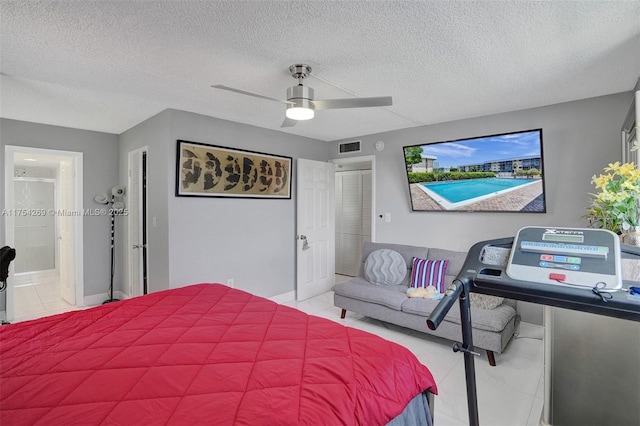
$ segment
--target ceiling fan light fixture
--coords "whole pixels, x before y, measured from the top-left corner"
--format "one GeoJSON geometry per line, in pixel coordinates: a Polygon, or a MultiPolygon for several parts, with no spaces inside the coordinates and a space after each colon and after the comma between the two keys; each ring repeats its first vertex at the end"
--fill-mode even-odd
{"type": "Polygon", "coordinates": [[[313,99],[313,89],[307,87],[302,85],[288,87],[287,94],[287,100],[294,103],[287,106],[286,117],[295,120],[308,120],[314,118],[314,109],[310,100],[313,99]]]}
{"type": "Polygon", "coordinates": [[[308,120],[314,118],[314,110],[310,108],[302,106],[292,105],[287,108],[286,113],[286,117],[290,119],[297,120],[308,120]]]}

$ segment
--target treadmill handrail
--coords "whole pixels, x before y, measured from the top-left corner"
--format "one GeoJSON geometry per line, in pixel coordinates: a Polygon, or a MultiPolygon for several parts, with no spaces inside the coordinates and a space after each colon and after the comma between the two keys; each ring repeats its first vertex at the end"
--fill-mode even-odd
{"type": "Polygon", "coordinates": [[[432,330],[436,330],[457,299],[458,299],[464,287],[464,283],[456,278],[449,287],[445,290],[444,297],[439,302],[430,314],[427,323],[428,328],[432,330]]]}

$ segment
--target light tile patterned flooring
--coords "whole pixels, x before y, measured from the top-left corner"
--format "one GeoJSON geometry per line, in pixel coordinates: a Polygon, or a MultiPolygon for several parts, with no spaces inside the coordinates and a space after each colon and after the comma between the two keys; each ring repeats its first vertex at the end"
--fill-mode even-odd
{"type": "Polygon", "coordinates": [[[13,276],[14,284],[14,322],[23,321],[33,319],[77,309],[77,307],[68,303],[61,298],[59,280],[58,276],[53,274],[22,274],[13,276]]]}
{"type": "MultiPolygon", "coordinates": [[[[485,352],[475,359],[476,379],[480,424],[495,426],[521,426],[539,425],[543,407],[543,327],[520,322],[516,338],[509,343],[502,354],[496,354],[496,367],[489,366],[485,352]]],[[[351,327],[362,329],[405,346],[415,354],[419,360],[431,370],[440,392],[435,400],[434,421],[435,426],[453,426],[468,425],[468,409],[463,354],[451,351],[451,342],[419,332],[407,329],[349,312],[344,320],[340,320],[340,309],[333,305],[333,293],[329,292],[301,302],[290,302],[285,304],[313,315],[324,317],[351,327]]]]}

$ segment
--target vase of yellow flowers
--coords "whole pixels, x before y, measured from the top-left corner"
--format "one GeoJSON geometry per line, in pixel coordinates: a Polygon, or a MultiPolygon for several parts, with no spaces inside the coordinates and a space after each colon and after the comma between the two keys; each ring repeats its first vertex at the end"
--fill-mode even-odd
{"type": "Polygon", "coordinates": [[[627,244],[640,245],[640,225],[638,212],[640,193],[640,171],[634,163],[624,163],[616,162],[604,168],[604,174],[592,177],[592,182],[599,192],[592,194],[592,203],[587,209],[586,217],[590,222],[589,226],[607,229],[621,235],[623,242],[627,244]]]}

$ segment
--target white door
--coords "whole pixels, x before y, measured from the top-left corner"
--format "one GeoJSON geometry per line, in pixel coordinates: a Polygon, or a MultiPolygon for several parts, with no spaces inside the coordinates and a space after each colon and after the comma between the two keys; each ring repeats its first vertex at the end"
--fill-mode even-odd
{"type": "Polygon", "coordinates": [[[334,164],[303,159],[297,159],[297,168],[297,282],[296,293],[297,300],[302,300],[330,291],[335,282],[335,168],[334,164]]]}
{"type": "Polygon", "coordinates": [[[349,276],[356,276],[359,271],[363,244],[371,240],[371,169],[336,172],[336,273],[349,276]]]}
{"type": "MultiPolygon", "coordinates": [[[[60,289],[60,296],[67,302],[72,305],[76,305],[75,261],[76,257],[73,252],[74,246],[73,229],[74,231],[74,221],[83,219],[76,215],[58,215],[59,245],[60,289]]],[[[73,189],[74,187],[74,171],[71,159],[60,161],[59,166],[58,199],[57,209],[68,211],[73,211],[75,205],[73,189]]]]}
{"type": "Polygon", "coordinates": [[[129,272],[129,287],[128,291],[130,296],[139,296],[148,292],[146,282],[146,250],[147,250],[146,239],[146,149],[129,152],[128,213],[129,247],[128,246],[129,272]]]}

